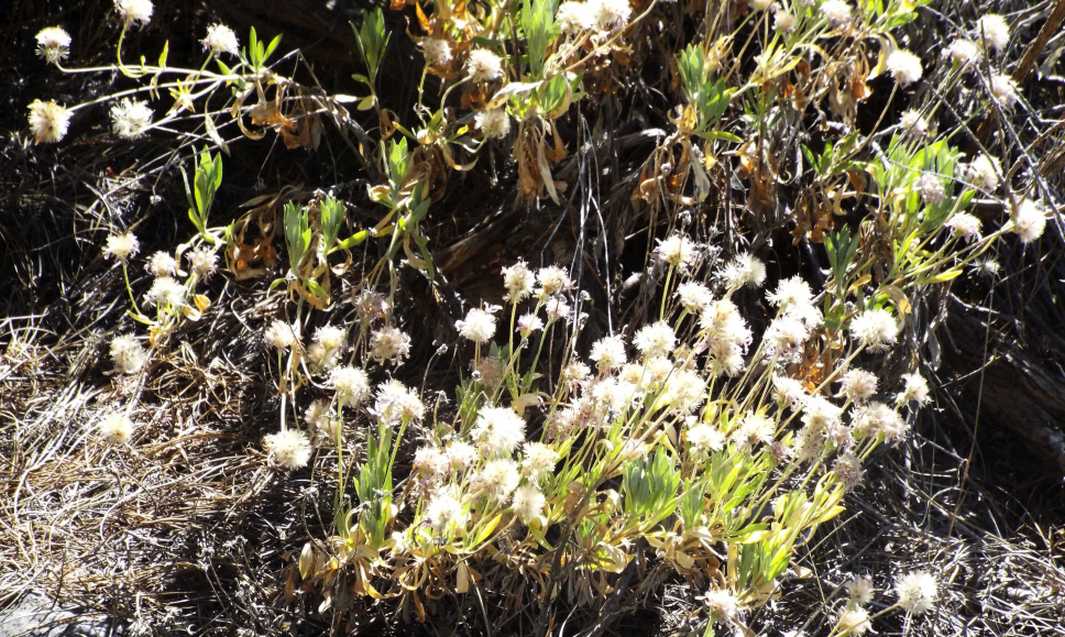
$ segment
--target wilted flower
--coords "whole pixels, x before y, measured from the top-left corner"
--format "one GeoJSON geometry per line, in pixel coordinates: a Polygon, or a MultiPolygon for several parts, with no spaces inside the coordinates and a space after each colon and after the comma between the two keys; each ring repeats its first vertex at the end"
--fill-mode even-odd
{"type": "Polygon", "coordinates": [[[1003,16],[996,14],[986,14],[977,21],[975,33],[978,38],[986,42],[992,48],[999,52],[1008,46],[1010,35],[1010,28],[1008,23],[1003,16]]]}
{"type": "Polygon", "coordinates": [[[543,493],[535,487],[530,485],[524,485],[516,489],[513,493],[511,507],[515,514],[523,523],[527,525],[541,518],[546,499],[543,493]]]}
{"type": "Polygon", "coordinates": [[[471,308],[467,313],[465,318],[456,322],[455,326],[461,336],[477,344],[485,344],[492,339],[496,331],[496,320],[492,312],[492,308],[485,309],[477,308],[471,308]]]}
{"type": "Polygon", "coordinates": [[[361,369],[350,366],[341,366],[332,371],[330,380],[336,392],[338,402],[343,406],[356,406],[364,401],[368,396],[370,392],[369,380],[366,372],[361,369]]]}
{"type": "Polygon", "coordinates": [[[292,326],[288,323],[279,319],[275,319],[265,331],[264,336],[265,341],[272,347],[279,350],[285,350],[291,347],[295,342],[296,338],[292,326]]]}
{"type": "Polygon", "coordinates": [[[440,38],[423,38],[421,41],[423,55],[428,65],[439,67],[448,65],[452,59],[452,51],[448,41],[440,38]]]}
{"type": "Polygon", "coordinates": [[[234,56],[239,56],[239,44],[238,39],[234,31],[229,27],[223,24],[216,23],[209,26],[205,37],[202,41],[205,49],[210,51],[216,55],[223,53],[227,53],[234,56]]]}
{"type": "Polygon", "coordinates": [[[130,374],[140,371],[147,359],[147,354],[140,342],[133,334],[117,335],[110,343],[109,353],[116,369],[122,373],[130,374]]]}
{"type": "Polygon", "coordinates": [[[483,132],[485,137],[489,139],[500,139],[506,137],[510,131],[511,125],[509,116],[504,108],[498,108],[482,111],[477,113],[474,118],[476,127],[483,132]]]}
{"type": "Polygon", "coordinates": [[[101,437],[108,442],[114,444],[124,444],[130,442],[135,423],[126,415],[118,412],[112,412],[103,416],[97,423],[97,430],[101,437]]]}
{"type": "Polygon", "coordinates": [[[170,253],[163,251],[157,251],[149,257],[147,271],[156,277],[172,276],[177,273],[178,265],[176,260],[170,253]]]}
{"type": "Polygon", "coordinates": [[[135,22],[139,22],[142,26],[146,25],[150,22],[154,8],[151,0],[115,0],[115,6],[120,18],[127,27],[135,22]]]}
{"type": "Polygon", "coordinates": [[[509,455],[525,440],[525,420],[510,408],[485,405],[479,411],[471,435],[480,447],[491,455],[509,455]]]}
{"type": "Polygon", "coordinates": [[[379,385],[377,395],[372,412],[386,424],[395,424],[402,421],[412,422],[419,421],[424,418],[425,410],[424,404],[415,390],[394,379],[391,379],[379,385]]]}
{"type": "Polygon", "coordinates": [[[482,82],[499,79],[502,75],[502,62],[499,56],[487,49],[481,48],[471,50],[467,62],[467,70],[471,79],[476,82],[482,82]]]}
{"type": "Polygon", "coordinates": [[[659,240],[656,249],[656,253],[660,261],[685,273],[697,256],[696,245],[684,235],[674,234],[665,239],[659,240]]]}
{"type": "Polygon", "coordinates": [[[899,85],[906,86],[921,79],[923,73],[923,69],[921,61],[919,57],[910,51],[903,49],[896,49],[887,55],[885,64],[888,70],[899,85]]]}
{"type": "Polygon", "coordinates": [[[1017,85],[1010,75],[1002,73],[996,73],[991,76],[989,84],[989,89],[992,96],[1001,107],[1008,109],[1013,107],[1019,100],[1017,85]]]}
{"type": "Polygon", "coordinates": [[[933,608],[938,596],[938,589],[935,577],[926,571],[916,571],[906,574],[897,580],[895,589],[899,599],[897,604],[908,613],[915,614],[922,614],[933,608]]]}
{"type": "Polygon", "coordinates": [[[130,232],[125,233],[110,235],[106,238],[106,243],[103,253],[120,261],[125,261],[139,252],[140,245],[135,235],[130,232]]]}
{"type": "Polygon", "coordinates": [[[863,312],[851,320],[849,328],[852,337],[858,340],[861,345],[874,352],[886,350],[897,342],[898,325],[894,318],[885,309],[875,308],[863,312]]]}
{"type": "Polygon", "coordinates": [[[289,470],[295,470],[306,466],[310,459],[312,448],[308,437],[303,431],[287,429],[264,437],[264,446],[271,461],[282,468],[289,470]]]}
{"type": "Polygon", "coordinates": [[[409,355],[411,347],[411,337],[400,329],[392,326],[384,326],[372,333],[370,337],[369,352],[371,358],[381,364],[388,362],[397,365],[401,364],[409,355]]]}
{"type": "Polygon", "coordinates": [[[49,64],[57,64],[62,60],[67,58],[69,54],[69,48],[72,41],[71,37],[62,27],[52,26],[43,29],[36,34],[37,54],[49,64]]]}
{"type": "Polygon", "coordinates": [[[825,0],[821,3],[820,10],[821,12],[832,26],[841,26],[850,21],[852,14],[852,10],[851,6],[842,0],[825,0]]]}
{"type": "Polygon", "coordinates": [[[35,140],[38,144],[59,142],[67,133],[72,111],[58,104],[53,99],[46,102],[36,99],[28,107],[28,123],[35,140]]]}
{"type": "Polygon", "coordinates": [[[1019,203],[1012,221],[1012,229],[1025,244],[1033,242],[1041,237],[1045,229],[1047,221],[1047,214],[1039,204],[1031,199],[1026,198],[1019,203]]]}
{"type": "Polygon", "coordinates": [[[124,98],[112,106],[110,111],[113,132],[121,138],[130,139],[136,138],[144,134],[152,124],[153,112],[145,101],[124,98]]]}

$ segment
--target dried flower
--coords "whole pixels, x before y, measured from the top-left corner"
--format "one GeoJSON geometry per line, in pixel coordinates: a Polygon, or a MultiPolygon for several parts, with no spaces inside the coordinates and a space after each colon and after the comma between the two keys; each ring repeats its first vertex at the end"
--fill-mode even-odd
{"type": "Polygon", "coordinates": [[[428,66],[441,67],[448,65],[451,61],[453,57],[452,51],[448,41],[440,38],[424,38],[421,40],[422,52],[428,66]]]}
{"type": "Polygon", "coordinates": [[[502,62],[499,56],[487,49],[481,48],[471,50],[467,62],[467,70],[470,77],[474,82],[483,82],[499,79],[502,75],[502,62]]]}
{"type": "Polygon", "coordinates": [[[264,446],[272,463],[287,470],[295,470],[306,466],[310,459],[312,448],[308,437],[303,431],[287,429],[264,437],[264,446]]]}
{"type": "Polygon", "coordinates": [[[28,123],[36,143],[40,144],[47,143],[56,143],[63,139],[67,133],[72,111],[58,104],[53,99],[46,102],[36,99],[28,107],[28,123]]]}
{"type": "Polygon", "coordinates": [[[135,373],[141,369],[147,360],[147,353],[135,335],[130,334],[116,336],[110,343],[109,353],[116,369],[122,373],[129,374],[135,373]]]}
{"type": "Polygon", "coordinates": [[[1027,198],[1020,202],[1013,217],[1011,228],[1025,244],[1030,243],[1040,238],[1045,230],[1047,219],[1047,215],[1044,209],[1036,202],[1027,198]]]}
{"type": "Polygon", "coordinates": [[[124,262],[139,252],[140,245],[135,235],[130,232],[111,235],[107,237],[105,246],[103,253],[120,261],[124,262]]]}
{"type": "Polygon", "coordinates": [[[113,444],[127,444],[131,439],[133,431],[135,426],[131,419],[125,414],[118,412],[112,412],[103,416],[97,423],[97,429],[100,436],[106,441],[113,444]]]}
{"type": "Polygon", "coordinates": [[[885,64],[892,76],[900,86],[906,86],[920,80],[923,74],[923,69],[921,61],[919,57],[910,51],[903,49],[895,49],[888,54],[885,64]]]}
{"type": "Polygon", "coordinates": [[[37,54],[49,64],[57,64],[62,60],[67,58],[69,54],[69,48],[72,41],[71,36],[62,28],[58,26],[51,26],[41,30],[36,34],[37,54]]]}
{"type": "Polygon", "coordinates": [[[216,55],[223,53],[227,53],[233,56],[239,56],[239,44],[238,39],[234,31],[229,27],[223,24],[216,23],[209,26],[205,37],[202,41],[205,49],[216,55]]]}
{"type": "Polygon", "coordinates": [[[124,98],[112,106],[110,111],[113,132],[118,136],[125,139],[131,139],[139,137],[145,133],[152,125],[153,112],[145,101],[128,98],[124,98]]]}
{"type": "Polygon", "coordinates": [[[497,108],[479,112],[475,116],[475,124],[477,128],[483,132],[485,137],[489,139],[499,139],[504,138],[509,134],[511,127],[510,118],[504,108],[497,108]]]}
{"type": "Polygon", "coordinates": [[[495,308],[471,308],[464,319],[455,322],[455,326],[461,336],[477,344],[485,344],[492,339],[496,331],[496,320],[493,314],[495,308]]]}
{"type": "Polygon", "coordinates": [[[115,8],[124,24],[127,27],[138,21],[142,26],[146,25],[150,22],[154,8],[151,0],[115,0],[115,8]]]}
{"type": "Polygon", "coordinates": [[[935,577],[926,571],[917,571],[906,574],[897,580],[895,589],[899,599],[897,604],[909,614],[922,614],[932,609],[938,597],[938,589],[935,577]]]}
{"type": "Polygon", "coordinates": [[[850,601],[856,605],[865,605],[872,601],[874,593],[874,588],[872,579],[868,576],[863,575],[861,576],[855,576],[844,585],[850,601]]]}

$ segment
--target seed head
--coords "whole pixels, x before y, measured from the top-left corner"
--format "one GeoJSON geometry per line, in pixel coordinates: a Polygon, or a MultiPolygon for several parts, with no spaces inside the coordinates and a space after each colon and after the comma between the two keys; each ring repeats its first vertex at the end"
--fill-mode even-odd
{"type": "Polygon", "coordinates": [[[52,100],[46,102],[36,99],[28,106],[28,123],[36,143],[40,144],[49,143],[56,143],[63,139],[67,133],[72,115],[71,111],[52,100]]]}

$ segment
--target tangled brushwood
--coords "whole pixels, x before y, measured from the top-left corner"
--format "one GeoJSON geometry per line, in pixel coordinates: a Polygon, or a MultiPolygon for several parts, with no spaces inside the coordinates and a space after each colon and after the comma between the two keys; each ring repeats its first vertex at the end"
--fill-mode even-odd
{"type": "MultiPolygon", "coordinates": [[[[27,378],[12,394],[37,423],[68,417],[78,424],[53,439],[16,424],[6,522],[13,539],[59,524],[49,507],[93,524],[58,543],[85,561],[2,580],[27,590],[40,580],[72,583],[90,600],[104,581],[118,581],[108,608],[136,634],[237,629],[239,622],[199,623],[175,595],[187,570],[207,571],[217,544],[270,572],[269,596],[286,617],[267,621],[250,611],[255,633],[291,633],[300,622],[339,634],[382,629],[367,613],[398,631],[480,611],[483,630],[508,634],[600,634],[621,611],[673,606],[669,634],[856,634],[944,630],[939,608],[964,586],[941,558],[893,565],[890,581],[848,571],[851,544],[831,553],[824,543],[849,527],[851,505],[914,440],[945,394],[939,341],[928,345],[951,289],[975,290],[1000,274],[999,254],[1039,255],[1044,243],[1065,246],[1060,183],[1032,158],[1061,125],[1041,131],[1033,121],[1033,65],[1049,76],[1058,62],[1042,50],[1065,17],[1064,1],[1024,14],[954,11],[946,43],[932,55],[917,40],[922,22],[947,11],[924,0],[726,0],[701,3],[654,0],[408,0],[361,11],[350,27],[357,71],[347,93],[326,89],[302,52],[213,20],[184,48],[129,53],[138,35],[157,26],[161,9],[150,0],[115,0],[108,19],[115,33],[112,62],[77,67],[80,43],[59,25],[44,27],[28,45],[57,78],[111,78],[80,101],[39,94],[26,106],[22,150],[43,154],[95,131],[117,149],[154,144],[153,155],[94,190],[92,244],[102,305],[78,369],[101,374],[94,387],[39,371],[45,347],[15,327],[0,364],[0,384],[27,378]],[[268,144],[279,153],[338,154],[332,182],[270,186],[231,167],[268,144]],[[463,183],[483,190],[463,204],[508,206],[537,221],[536,251],[501,248],[485,259],[490,210],[454,207],[463,183]],[[172,216],[177,239],[122,212],[149,174],[177,185],[186,200],[152,194],[152,205],[172,216]],[[146,518],[200,553],[167,575],[135,533],[146,518]],[[656,120],[633,133],[594,112],[620,95],[647,103],[656,120]],[[206,539],[217,529],[252,516],[279,532],[249,550],[246,537],[206,539]],[[800,620],[784,621],[789,586],[812,577],[821,596],[800,620]],[[113,505],[64,488],[52,497],[42,485],[57,472],[76,492],[89,481],[115,489],[113,505]],[[131,529],[121,567],[92,561],[123,543],[102,538],[117,524],[131,529]],[[1042,26],[1028,49],[1010,45],[1037,18],[1042,26]],[[820,555],[833,555],[829,573],[811,572],[820,555]],[[481,285],[457,284],[472,269],[481,285]],[[168,593],[150,590],[169,576],[168,593]]],[[[1062,568],[1047,567],[1039,586],[1060,597],[1062,568]]],[[[1031,612],[1033,627],[1064,602],[1031,612]]],[[[17,561],[40,550],[20,540],[17,561]]]]}

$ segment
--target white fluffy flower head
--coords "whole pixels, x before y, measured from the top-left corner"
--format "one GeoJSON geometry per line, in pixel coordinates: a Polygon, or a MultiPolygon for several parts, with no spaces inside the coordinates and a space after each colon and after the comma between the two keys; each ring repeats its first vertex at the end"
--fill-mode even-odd
{"type": "Polygon", "coordinates": [[[897,397],[897,402],[901,404],[915,403],[918,405],[923,405],[931,401],[930,390],[926,379],[918,373],[915,372],[901,375],[904,382],[903,389],[897,397]]]}
{"type": "Polygon", "coordinates": [[[713,301],[713,295],[709,288],[700,283],[692,281],[687,281],[682,283],[678,286],[676,294],[683,308],[690,313],[698,315],[713,301]]]}
{"type": "Polygon", "coordinates": [[[469,514],[462,502],[456,489],[452,487],[439,489],[429,497],[424,514],[427,522],[436,532],[445,533],[457,529],[464,529],[469,517],[469,514]]]}
{"type": "Polygon", "coordinates": [[[173,276],[177,273],[178,265],[176,260],[170,253],[163,251],[157,251],[150,256],[148,261],[147,270],[155,277],[173,276]]]}
{"type": "Polygon", "coordinates": [[[1000,52],[1008,46],[1010,37],[1010,28],[1008,23],[1004,17],[998,14],[986,14],[977,21],[975,29],[975,34],[978,39],[982,41],[986,40],[987,44],[993,49],[1000,52]]]}
{"type": "Polygon", "coordinates": [[[774,29],[780,33],[789,33],[794,30],[797,23],[797,18],[794,14],[782,8],[776,10],[774,16],[774,29]]]}
{"type": "Polygon", "coordinates": [[[343,406],[356,406],[364,401],[368,397],[370,390],[368,376],[364,370],[350,366],[343,366],[333,369],[331,376],[331,383],[336,391],[338,402],[343,406]]]}
{"type": "Polygon", "coordinates": [[[292,326],[288,323],[279,319],[275,319],[264,332],[264,339],[270,346],[278,350],[286,350],[294,344],[296,339],[292,326]]]}
{"type": "Polygon", "coordinates": [[[1010,75],[1002,73],[996,73],[991,76],[989,84],[989,90],[992,96],[999,105],[1005,109],[1009,109],[1016,105],[1019,100],[1018,88],[1014,80],[1010,75]]]}
{"type": "Polygon", "coordinates": [[[150,22],[153,13],[154,7],[151,0],[115,0],[115,8],[126,27],[130,26],[135,22],[140,23],[141,26],[146,25],[150,22]]]}
{"type": "Polygon", "coordinates": [[[1019,203],[1013,219],[1011,228],[1025,244],[1030,243],[1040,238],[1044,232],[1047,222],[1047,213],[1038,203],[1031,199],[1026,198],[1019,203]]]}
{"type": "Polygon", "coordinates": [[[384,326],[370,334],[369,353],[371,358],[380,364],[391,363],[398,366],[409,356],[411,348],[411,337],[401,330],[393,326],[384,326]]]}
{"type": "Polygon", "coordinates": [[[485,450],[488,454],[498,456],[511,454],[525,439],[525,420],[512,409],[505,407],[495,407],[486,405],[479,410],[477,419],[472,430],[472,436],[480,448],[485,450]]]}
{"type": "Polygon", "coordinates": [[[662,320],[643,327],[636,333],[633,343],[637,350],[646,358],[668,356],[674,348],[677,340],[674,331],[670,325],[662,320]]]}
{"type": "Polygon", "coordinates": [[[461,336],[466,339],[478,344],[485,344],[492,339],[496,331],[496,319],[493,314],[493,308],[471,308],[467,313],[465,318],[456,322],[455,326],[461,336]]]}
{"type": "Polygon", "coordinates": [[[135,426],[131,419],[125,414],[118,412],[113,412],[105,415],[97,422],[97,430],[100,436],[106,441],[113,444],[126,444],[131,440],[132,434],[135,426]]]}
{"type": "Polygon", "coordinates": [[[49,64],[57,64],[62,60],[67,58],[69,54],[69,48],[72,41],[71,37],[63,28],[56,26],[51,26],[43,29],[36,34],[37,54],[49,64]]]}
{"type": "Polygon", "coordinates": [[[110,108],[113,132],[119,137],[126,139],[131,139],[139,137],[147,131],[152,124],[153,112],[145,101],[128,98],[124,98],[110,108]]]}
{"type": "Polygon", "coordinates": [[[594,27],[601,32],[611,32],[624,26],[630,18],[632,10],[629,0],[587,0],[588,7],[594,20],[594,27]]]}
{"type": "Polygon", "coordinates": [[[593,13],[591,6],[586,2],[568,0],[559,4],[556,16],[556,21],[562,33],[570,35],[579,34],[594,28],[596,21],[596,17],[593,13]]]}
{"type": "Polygon", "coordinates": [[[602,338],[595,342],[592,347],[589,355],[589,359],[596,363],[597,368],[601,373],[614,369],[623,365],[627,362],[627,356],[624,342],[621,336],[616,335],[602,338]]]}
{"type": "Polygon", "coordinates": [[[129,374],[135,373],[141,369],[147,360],[147,353],[138,339],[132,334],[116,336],[110,343],[109,353],[116,369],[122,373],[129,374]]]}
{"type": "Polygon", "coordinates": [[[234,31],[226,25],[219,23],[215,23],[208,27],[206,35],[202,41],[204,48],[217,56],[222,53],[226,53],[235,56],[239,56],[239,41],[234,31]]]}
{"type": "Polygon", "coordinates": [[[938,597],[938,587],[935,577],[926,571],[915,571],[902,576],[896,582],[895,589],[899,599],[897,604],[909,614],[922,614],[932,609],[938,597]]]}
{"type": "Polygon", "coordinates": [[[820,9],[821,13],[832,26],[841,26],[849,22],[852,16],[852,7],[843,0],[824,0],[821,4],[820,9]]]}
{"type": "Polygon", "coordinates": [[[449,64],[453,57],[451,48],[448,41],[440,38],[424,38],[421,42],[423,55],[428,65],[431,66],[441,67],[449,64]]]}
{"type": "Polygon", "coordinates": [[[425,407],[417,392],[395,379],[390,379],[379,386],[373,410],[374,414],[386,424],[393,425],[404,421],[409,422],[418,422],[424,417],[425,407]]]}
{"type": "Polygon", "coordinates": [[[506,293],[504,299],[512,303],[517,303],[525,299],[532,293],[535,283],[535,276],[525,261],[519,260],[510,266],[502,268],[501,272],[506,293]]]}
{"type": "Polygon", "coordinates": [[[214,251],[207,247],[201,247],[186,253],[186,258],[191,269],[200,279],[205,279],[212,275],[217,269],[218,256],[214,251]]]}
{"type": "Polygon", "coordinates": [[[696,245],[684,235],[674,234],[657,242],[656,253],[660,261],[682,272],[686,272],[688,268],[694,261],[697,255],[696,245]]]}
{"type": "Polygon", "coordinates": [[[524,485],[516,489],[513,494],[511,507],[515,514],[524,524],[528,525],[533,522],[541,519],[546,499],[543,493],[535,487],[530,485],[524,485]]]}
{"type": "Polygon", "coordinates": [[[947,48],[944,53],[953,63],[963,66],[978,62],[981,58],[981,54],[979,46],[971,39],[958,37],[947,48]]]}
{"type": "Polygon", "coordinates": [[[56,143],[63,139],[67,133],[72,113],[69,109],[60,105],[53,100],[43,101],[36,99],[28,107],[27,121],[36,143],[40,144],[49,143],[56,143]]]}
{"type": "Polygon", "coordinates": [[[310,459],[312,448],[308,436],[302,431],[291,429],[286,429],[264,437],[264,446],[272,463],[287,470],[296,470],[306,466],[310,459]]]}
{"type": "Polygon", "coordinates": [[[863,312],[852,319],[849,327],[852,337],[859,341],[861,345],[874,352],[883,351],[896,343],[899,328],[897,323],[890,313],[881,308],[874,308],[863,312]]]}
{"type": "Polygon", "coordinates": [[[139,252],[140,246],[138,239],[130,231],[125,233],[109,235],[107,238],[103,253],[108,256],[124,262],[139,252]]]}
{"type": "Polygon", "coordinates": [[[471,79],[476,82],[484,82],[498,79],[502,77],[502,62],[499,56],[487,49],[482,48],[478,48],[470,51],[467,63],[467,71],[471,79]]]}
{"type": "Polygon", "coordinates": [[[992,191],[996,189],[1001,181],[1002,170],[1001,165],[998,159],[986,154],[981,154],[965,165],[963,170],[965,177],[978,187],[988,191],[992,191]]]}
{"type": "Polygon", "coordinates": [[[877,390],[878,382],[876,375],[866,370],[855,368],[847,371],[840,378],[840,394],[852,402],[860,404],[865,402],[874,396],[877,390]]]}
{"type": "Polygon", "coordinates": [[[149,304],[157,306],[171,306],[175,307],[183,304],[185,299],[186,289],[180,282],[169,276],[155,278],[146,295],[146,299],[149,304]]]}
{"type": "Polygon", "coordinates": [[[747,253],[741,253],[722,270],[722,276],[728,288],[735,289],[744,286],[748,286],[756,288],[761,287],[765,280],[766,276],[765,264],[760,260],[747,253]]]}
{"type": "Polygon", "coordinates": [[[971,213],[963,212],[958,212],[953,215],[945,222],[945,226],[951,229],[954,235],[965,240],[974,240],[980,237],[982,224],[980,219],[971,213]]]}
{"type": "Polygon", "coordinates": [[[902,113],[900,119],[900,125],[902,129],[916,136],[921,137],[925,136],[928,132],[929,126],[927,119],[918,111],[910,109],[902,113]]]}
{"type": "Polygon", "coordinates": [[[912,52],[905,49],[895,49],[886,57],[886,65],[888,70],[899,85],[906,86],[920,80],[923,74],[923,68],[920,58],[912,52]]]}

